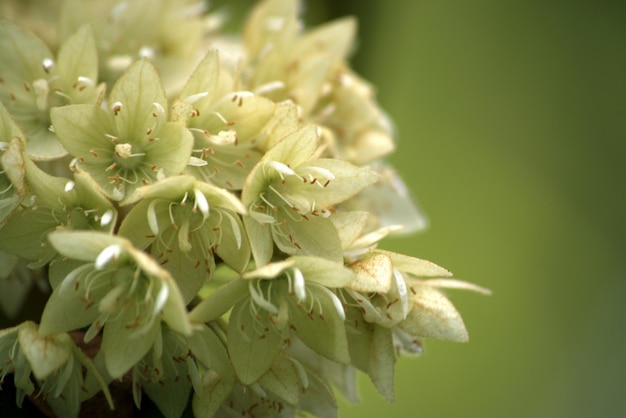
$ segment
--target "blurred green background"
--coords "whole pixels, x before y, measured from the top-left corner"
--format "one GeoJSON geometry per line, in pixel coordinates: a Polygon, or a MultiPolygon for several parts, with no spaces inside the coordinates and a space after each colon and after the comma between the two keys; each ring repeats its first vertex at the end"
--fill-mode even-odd
{"type": "Polygon", "coordinates": [[[397,370],[397,402],[389,407],[363,378],[361,382],[363,405],[343,408],[341,417],[625,417],[626,413],[626,331],[621,323],[626,317],[625,215],[626,115],[626,3],[606,1],[475,0],[471,1],[369,1],[328,3],[328,15],[354,14],[360,19],[359,48],[353,63],[358,71],[377,86],[379,101],[395,120],[399,133],[398,151],[390,158],[426,211],[432,226],[419,236],[386,241],[386,248],[429,259],[452,270],[457,277],[491,288],[495,293],[489,297],[457,291],[449,293],[465,320],[470,333],[469,344],[427,342],[424,356],[399,359],[397,370]]]}

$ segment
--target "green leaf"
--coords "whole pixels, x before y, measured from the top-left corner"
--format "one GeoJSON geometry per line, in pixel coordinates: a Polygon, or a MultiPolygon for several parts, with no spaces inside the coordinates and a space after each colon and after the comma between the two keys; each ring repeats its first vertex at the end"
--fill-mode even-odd
{"type": "Polygon", "coordinates": [[[244,384],[250,384],[256,381],[269,370],[278,354],[282,340],[282,336],[278,334],[265,313],[259,313],[259,317],[255,317],[251,311],[249,299],[235,305],[229,321],[228,336],[228,349],[234,369],[240,381],[244,384]]]}

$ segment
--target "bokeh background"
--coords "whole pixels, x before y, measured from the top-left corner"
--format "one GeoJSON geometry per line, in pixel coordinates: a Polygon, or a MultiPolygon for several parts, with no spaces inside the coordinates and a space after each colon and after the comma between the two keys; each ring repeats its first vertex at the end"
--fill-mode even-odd
{"type": "Polygon", "coordinates": [[[626,417],[626,285],[625,246],[626,220],[626,3],[618,1],[450,0],[404,0],[328,2],[328,15],[354,14],[360,19],[359,48],[353,63],[358,71],[377,86],[379,100],[398,125],[398,151],[388,159],[396,166],[430,218],[430,228],[419,236],[386,241],[386,247],[435,261],[451,270],[460,278],[491,288],[495,292],[491,297],[452,291],[450,297],[463,315],[471,336],[468,344],[426,342],[426,353],[418,358],[400,358],[397,369],[397,402],[389,407],[363,378],[361,382],[363,405],[343,408],[341,417],[626,417]]]}

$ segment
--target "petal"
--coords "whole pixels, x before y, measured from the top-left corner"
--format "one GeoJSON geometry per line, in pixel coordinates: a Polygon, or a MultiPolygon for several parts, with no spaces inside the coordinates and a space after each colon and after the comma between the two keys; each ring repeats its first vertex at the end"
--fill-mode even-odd
{"type": "Polygon", "coordinates": [[[72,344],[71,340],[67,334],[60,334],[45,336],[41,336],[38,331],[37,325],[31,322],[27,322],[20,326],[19,335],[19,340],[21,348],[31,366],[33,373],[37,379],[44,379],[51,373],[58,369],[66,363],[70,357],[72,344]]]}
{"type": "Polygon", "coordinates": [[[229,321],[228,336],[228,350],[235,372],[243,384],[250,384],[256,381],[269,370],[278,355],[282,338],[271,326],[271,322],[262,316],[255,318],[250,311],[250,299],[238,304],[234,307],[229,321]],[[261,324],[254,324],[259,320],[261,324]],[[263,331],[267,327],[268,331],[263,331]]]}
{"type": "MultiPolygon", "coordinates": [[[[273,233],[273,237],[276,244],[279,249],[284,252],[291,255],[308,255],[320,257],[337,262],[343,262],[343,255],[340,240],[338,234],[331,221],[327,219],[313,216],[308,219],[297,222],[290,219],[283,225],[277,226],[274,228],[281,228],[279,232],[273,233]]],[[[253,237],[250,237],[252,243],[253,237]]]]}
{"type": "Polygon", "coordinates": [[[378,250],[377,248],[376,253],[383,254],[391,258],[394,267],[403,272],[408,273],[416,277],[423,278],[430,278],[451,277],[453,273],[429,261],[401,254],[383,250],[378,250]]]}
{"type": "Polygon", "coordinates": [[[409,313],[407,319],[399,324],[400,328],[414,336],[458,342],[468,342],[468,334],[462,319],[459,313],[449,300],[439,291],[429,286],[420,286],[414,285],[410,287],[412,292],[411,299],[411,304],[413,307],[409,313]]]}
{"type": "Polygon", "coordinates": [[[122,311],[120,316],[113,321],[107,321],[103,334],[101,349],[102,350],[107,371],[112,378],[120,378],[140,360],[142,359],[152,346],[161,328],[159,321],[154,321],[152,325],[142,333],[138,333],[137,329],[128,325],[133,323],[136,314],[133,310],[126,309],[122,311]]]}
{"type": "Polygon", "coordinates": [[[293,362],[285,354],[279,354],[269,370],[259,379],[259,382],[265,390],[268,390],[286,402],[293,405],[297,404],[300,398],[300,393],[303,389],[300,380],[298,372],[293,362]]]}
{"type": "Polygon", "coordinates": [[[295,266],[301,270],[307,282],[314,282],[330,288],[338,288],[343,287],[352,282],[354,278],[354,273],[349,269],[344,267],[343,263],[340,263],[322,258],[309,256],[294,256],[289,259],[295,261],[295,266]]]}
{"type": "Polygon", "coordinates": [[[114,118],[117,127],[116,132],[118,136],[130,142],[134,138],[144,137],[147,129],[151,128],[154,123],[155,104],[163,110],[163,115],[159,116],[163,121],[167,120],[167,100],[161,80],[154,66],[146,58],[137,61],[123,73],[113,87],[109,99],[109,103],[121,103],[122,107],[114,118]]]}
{"type": "Polygon", "coordinates": [[[388,292],[391,288],[393,273],[393,267],[391,258],[383,254],[370,253],[349,266],[355,273],[355,279],[345,287],[364,293],[379,293],[383,294],[388,292]]]}

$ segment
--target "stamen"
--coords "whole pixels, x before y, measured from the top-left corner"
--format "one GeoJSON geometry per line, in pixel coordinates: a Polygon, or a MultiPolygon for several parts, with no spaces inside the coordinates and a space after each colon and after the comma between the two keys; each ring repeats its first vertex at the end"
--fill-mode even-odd
{"type": "Polygon", "coordinates": [[[114,213],[112,209],[108,209],[102,216],[100,221],[100,225],[103,226],[103,227],[108,225],[113,219],[113,217],[114,213]]]}
{"type": "Polygon", "coordinates": [[[294,291],[297,298],[299,302],[303,302],[306,298],[306,289],[304,277],[302,273],[298,268],[293,268],[294,278],[294,291]]]}
{"type": "Polygon", "coordinates": [[[205,221],[209,217],[209,213],[210,209],[209,204],[204,194],[197,189],[194,189],[194,193],[195,199],[194,209],[198,207],[203,216],[203,221],[205,221]]]}
{"type": "Polygon", "coordinates": [[[73,190],[75,186],[75,182],[70,180],[65,184],[64,190],[66,193],[71,191],[73,190]]]}
{"type": "Polygon", "coordinates": [[[252,298],[255,304],[269,312],[274,315],[278,314],[278,309],[271,303],[264,298],[261,292],[256,289],[254,285],[254,281],[249,281],[249,290],[252,298]]]}
{"type": "Polygon", "coordinates": [[[183,101],[189,104],[192,104],[205,97],[210,93],[206,92],[202,92],[200,93],[194,94],[183,99],[183,101]]]}
{"type": "Polygon", "coordinates": [[[148,223],[151,231],[154,235],[158,235],[159,230],[157,217],[155,207],[157,200],[153,200],[149,203],[148,207],[147,212],[148,223]]]}
{"type": "Polygon", "coordinates": [[[113,111],[115,116],[117,116],[122,109],[123,108],[123,104],[121,102],[117,101],[118,102],[113,103],[112,108],[113,111]]]}
{"type": "Polygon", "coordinates": [[[45,58],[42,62],[42,66],[43,68],[46,73],[49,73],[50,69],[54,66],[54,62],[53,60],[49,58],[45,58]]]}
{"type": "Polygon", "coordinates": [[[100,252],[95,261],[94,265],[96,270],[100,270],[104,268],[111,261],[116,261],[119,257],[122,252],[122,246],[114,244],[107,247],[100,252]]]}

